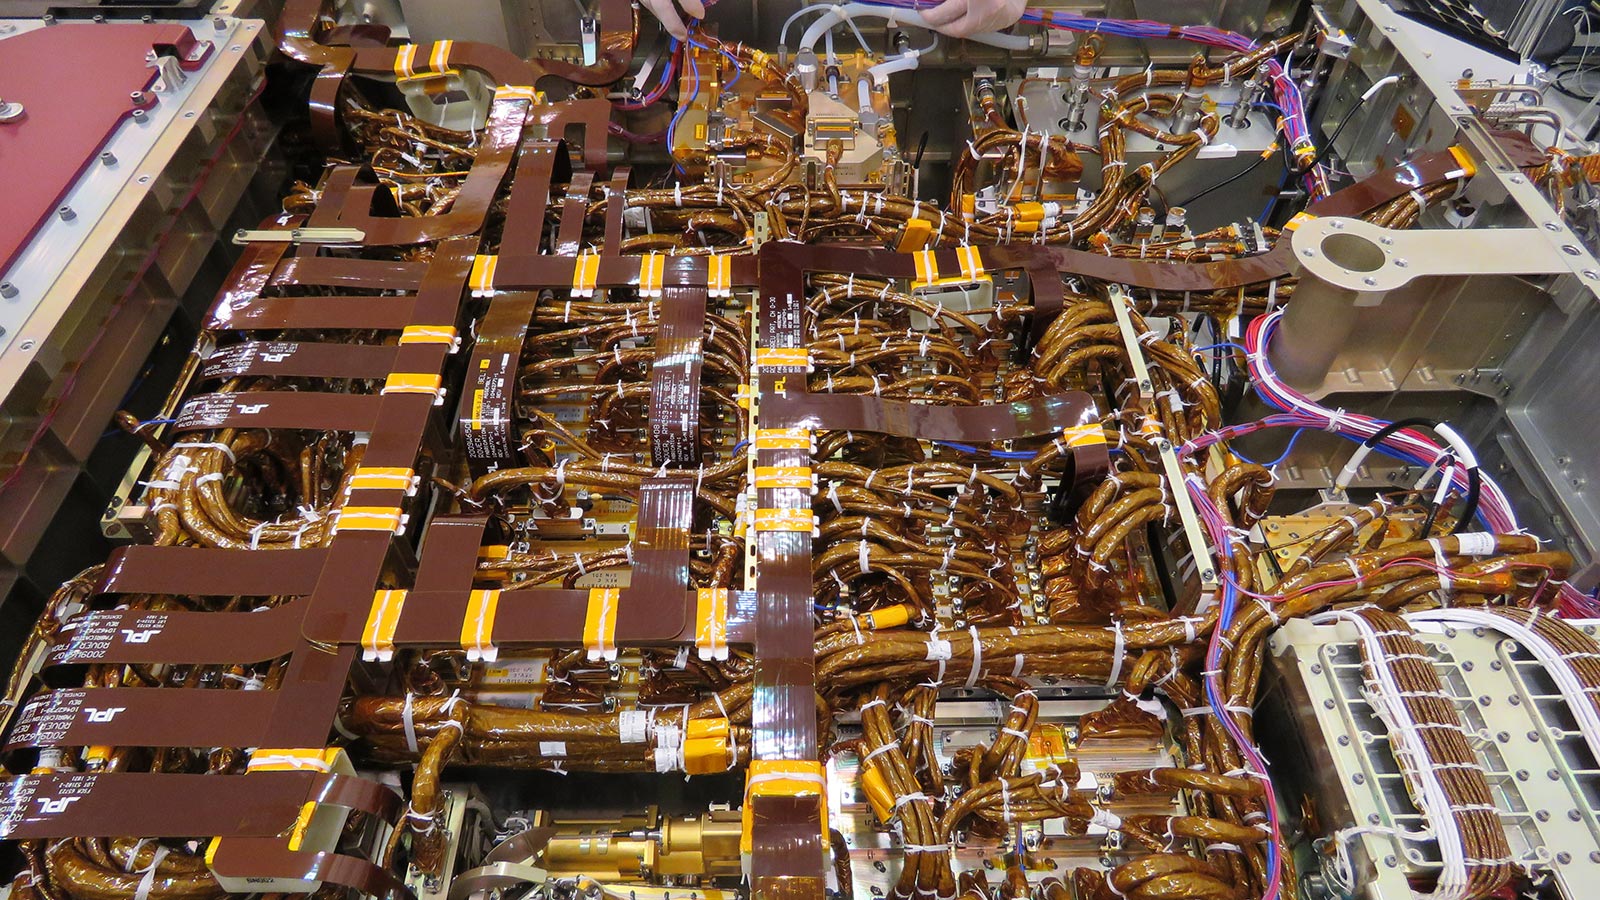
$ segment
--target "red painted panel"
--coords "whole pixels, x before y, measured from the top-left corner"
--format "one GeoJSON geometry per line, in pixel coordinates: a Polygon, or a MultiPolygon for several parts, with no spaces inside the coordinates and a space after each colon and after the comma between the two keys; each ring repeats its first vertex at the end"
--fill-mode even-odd
{"type": "Polygon", "coordinates": [[[23,119],[0,124],[0,188],[3,192],[5,214],[0,216],[0,272],[6,269],[55,209],[86,166],[95,161],[102,147],[134,108],[130,93],[147,89],[155,80],[158,72],[147,64],[146,55],[152,49],[169,52],[175,47],[186,69],[195,66],[185,58],[195,42],[187,26],[168,24],[62,24],[24,32],[0,41],[0,98],[25,105],[23,119]]]}

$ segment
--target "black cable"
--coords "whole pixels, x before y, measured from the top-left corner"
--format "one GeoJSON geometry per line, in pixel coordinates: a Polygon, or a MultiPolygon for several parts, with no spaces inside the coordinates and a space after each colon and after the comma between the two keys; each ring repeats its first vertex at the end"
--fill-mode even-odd
{"type": "MultiPolygon", "coordinates": [[[[1368,92],[1359,96],[1337,125],[1326,142],[1314,157],[1306,171],[1313,169],[1322,162],[1332,150],[1339,136],[1351,122],[1356,114],[1375,91],[1369,88],[1368,92]]],[[[1383,86],[1384,82],[1380,82],[1379,87],[1383,86]]]]}
{"type": "Polygon", "coordinates": [[[1355,114],[1360,110],[1363,104],[1358,100],[1344,115],[1324,145],[1318,151],[1308,169],[1314,168],[1322,162],[1331,151],[1338,137],[1353,119],[1355,114]]]}
{"type": "MultiPolygon", "coordinates": [[[[1452,528],[1451,534],[1459,534],[1473,519],[1478,508],[1481,494],[1481,471],[1475,464],[1467,469],[1468,486],[1463,511],[1452,528]]],[[[1440,423],[1423,417],[1411,417],[1391,422],[1362,443],[1369,449],[1376,447],[1386,439],[1396,433],[1407,428],[1425,427],[1436,432],[1440,423]]],[[[1425,539],[1431,530],[1439,511],[1437,506],[1430,500],[1428,504],[1428,514],[1417,539],[1425,539]]],[[[1441,478],[1446,475],[1441,470],[1441,478]]]]}
{"type": "MultiPolygon", "coordinates": [[[[1199,192],[1180,204],[1179,206],[1186,208],[1201,198],[1246,176],[1272,155],[1270,146],[1268,151],[1264,153],[1255,161],[1245,168],[1217,183],[1199,192]]],[[[1275,136],[1273,146],[1286,149],[1286,141],[1280,144],[1275,136]]],[[[1287,152],[1284,159],[1288,160],[1287,152]]]]}
{"type": "Polygon", "coordinates": [[[1264,162],[1271,157],[1270,153],[1260,154],[1254,162],[1230,176],[1197,193],[1181,203],[1180,207],[1189,208],[1193,203],[1207,195],[1245,177],[1257,168],[1264,162]]]}

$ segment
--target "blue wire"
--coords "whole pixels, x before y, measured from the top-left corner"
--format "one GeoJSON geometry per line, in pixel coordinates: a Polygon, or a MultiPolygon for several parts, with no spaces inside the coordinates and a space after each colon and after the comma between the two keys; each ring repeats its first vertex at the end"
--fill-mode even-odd
{"type": "Polygon", "coordinates": [[[1234,448],[1230,447],[1230,452],[1249,463],[1260,465],[1269,469],[1280,464],[1289,456],[1300,437],[1307,429],[1299,427],[1291,437],[1286,447],[1279,457],[1268,463],[1260,464],[1256,463],[1234,448]]]}
{"type": "Polygon", "coordinates": [[[1221,348],[1228,348],[1248,353],[1248,348],[1240,344],[1233,342],[1219,342],[1211,344],[1193,348],[1194,352],[1203,352],[1214,349],[1221,348]]]}
{"type": "MultiPolygon", "coordinates": [[[[1036,457],[1037,453],[1029,451],[988,451],[991,456],[997,459],[1012,460],[1030,460],[1036,457]]],[[[933,441],[935,445],[974,455],[985,452],[974,446],[952,442],[933,441]]]]}
{"type": "MultiPolygon", "coordinates": [[[[688,100],[680,102],[669,124],[668,133],[668,146],[676,145],[675,134],[676,128],[683,115],[692,105],[699,95],[700,83],[698,68],[692,54],[686,54],[694,81],[694,88],[688,100]]],[[[683,171],[680,165],[675,162],[673,167],[683,171]]]]}
{"type": "Polygon", "coordinates": [[[1278,198],[1278,194],[1284,189],[1288,182],[1289,178],[1288,172],[1280,180],[1277,190],[1268,199],[1262,213],[1258,216],[1256,221],[1264,223],[1266,222],[1278,198]]]}
{"type": "MultiPolygon", "coordinates": [[[[138,422],[140,429],[146,425],[157,424],[175,424],[178,420],[175,418],[157,418],[138,422]]],[[[117,434],[121,434],[125,433],[121,428],[112,428],[102,434],[101,439],[117,434]]]]}
{"type": "MultiPolygon", "coordinates": [[[[742,74],[739,64],[739,59],[723,48],[717,47],[717,51],[734,65],[734,78],[724,86],[724,89],[731,89],[738,81],[742,74]]],[[[689,43],[693,46],[705,50],[712,50],[709,46],[701,44],[690,39],[689,43]]]]}

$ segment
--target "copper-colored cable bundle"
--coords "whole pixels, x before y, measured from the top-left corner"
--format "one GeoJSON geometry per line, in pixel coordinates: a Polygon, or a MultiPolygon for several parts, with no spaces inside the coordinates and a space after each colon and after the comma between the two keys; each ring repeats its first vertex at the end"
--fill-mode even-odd
{"type": "MultiPolygon", "coordinates": [[[[1509,881],[1514,873],[1511,852],[1496,802],[1450,695],[1446,693],[1425,647],[1418,641],[1402,617],[1386,610],[1367,608],[1354,611],[1372,628],[1383,655],[1376,659],[1367,652],[1367,642],[1360,643],[1369,689],[1387,703],[1404,706],[1423,758],[1404,748],[1407,736],[1391,733],[1390,738],[1414,799],[1430,819],[1444,814],[1453,818],[1465,860],[1467,897],[1490,895],[1509,881]],[[1443,789],[1450,808],[1443,810],[1424,804],[1420,778],[1436,779],[1443,789]],[[1387,670],[1400,693],[1392,697],[1375,674],[1379,666],[1387,670]]],[[[1443,827],[1434,820],[1434,831],[1443,827]]]]}

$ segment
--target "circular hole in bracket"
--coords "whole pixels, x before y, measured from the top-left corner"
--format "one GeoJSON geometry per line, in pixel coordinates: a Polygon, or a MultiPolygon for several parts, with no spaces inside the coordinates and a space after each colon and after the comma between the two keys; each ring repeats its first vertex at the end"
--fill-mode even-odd
{"type": "Polygon", "coordinates": [[[1348,270],[1358,272],[1373,272],[1383,267],[1386,261],[1386,253],[1379,244],[1363,236],[1347,232],[1327,235],[1321,242],[1320,246],[1322,254],[1331,262],[1348,270]]]}

